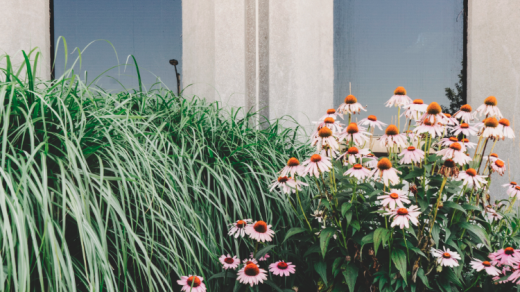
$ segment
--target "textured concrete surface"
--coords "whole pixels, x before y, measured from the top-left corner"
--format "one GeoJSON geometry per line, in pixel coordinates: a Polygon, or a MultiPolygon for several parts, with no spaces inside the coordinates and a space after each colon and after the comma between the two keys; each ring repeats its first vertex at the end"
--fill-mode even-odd
{"type": "Polygon", "coordinates": [[[501,185],[513,180],[518,182],[520,178],[520,154],[519,135],[520,118],[516,122],[516,117],[520,112],[520,21],[520,0],[470,0],[469,5],[468,30],[468,102],[475,108],[482,104],[486,97],[492,95],[496,96],[498,100],[498,106],[505,117],[509,119],[517,137],[515,140],[499,141],[496,145],[494,152],[507,162],[508,171],[502,178],[494,174],[490,194],[492,199],[508,197],[501,185]]]}
{"type": "Polygon", "coordinates": [[[334,77],[333,58],[333,0],[286,0],[282,1],[270,0],[270,34],[269,57],[270,67],[269,90],[270,114],[271,118],[291,115],[308,130],[314,128],[311,122],[316,121],[324,114],[327,109],[333,107],[333,81],[334,77]]]}
{"type": "Polygon", "coordinates": [[[186,89],[186,93],[199,95],[209,99],[222,101],[224,106],[252,108],[260,111],[260,114],[270,119],[290,114],[310,131],[312,121],[316,121],[333,103],[333,0],[312,0],[300,1],[250,0],[244,1],[222,0],[204,1],[183,1],[183,86],[192,85],[186,89]]]}
{"type": "MultiPolygon", "coordinates": [[[[0,5],[0,55],[9,54],[12,59],[13,66],[17,67],[23,64],[23,56],[21,50],[25,50],[27,53],[34,48],[38,48],[42,55],[39,58],[37,71],[38,76],[46,79],[50,77],[50,25],[49,0],[3,0],[0,5]]],[[[5,67],[3,60],[0,66],[5,67]]]]}

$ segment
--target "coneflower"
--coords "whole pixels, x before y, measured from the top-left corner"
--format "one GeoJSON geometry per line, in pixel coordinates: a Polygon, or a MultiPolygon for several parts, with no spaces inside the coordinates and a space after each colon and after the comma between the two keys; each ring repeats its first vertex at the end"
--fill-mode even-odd
{"type": "Polygon", "coordinates": [[[453,127],[449,127],[453,135],[457,135],[462,134],[466,137],[473,136],[477,134],[478,130],[467,123],[460,123],[462,124],[453,127]]]}
{"type": "Polygon", "coordinates": [[[400,116],[405,116],[406,118],[416,120],[416,121],[426,112],[428,105],[429,104],[424,104],[423,100],[421,99],[416,99],[411,103],[404,106],[402,107],[407,110],[400,116]]]}
{"type": "Polygon", "coordinates": [[[510,123],[508,119],[503,118],[498,121],[499,123],[498,127],[502,134],[502,138],[515,138],[514,130],[510,127],[510,123]]]}
{"type": "Polygon", "coordinates": [[[346,165],[350,164],[354,164],[358,161],[365,155],[369,154],[371,150],[365,149],[358,149],[357,147],[353,146],[349,148],[348,148],[346,152],[337,158],[340,159],[345,162],[343,163],[346,165]]]}
{"type": "Polygon", "coordinates": [[[476,170],[472,168],[468,168],[467,170],[459,173],[457,180],[462,181],[463,181],[463,185],[466,185],[470,187],[474,187],[478,189],[483,185],[488,183],[487,182],[484,178],[484,176],[478,175],[476,170]]]}
{"type": "Polygon", "coordinates": [[[406,138],[403,134],[399,134],[399,132],[398,128],[394,125],[389,125],[386,129],[384,135],[379,138],[380,142],[380,144],[384,147],[392,147],[396,145],[400,147],[406,147],[407,142],[406,138]]]}
{"type": "Polygon", "coordinates": [[[419,163],[424,159],[425,155],[424,151],[417,149],[413,146],[409,146],[408,148],[404,148],[402,152],[398,155],[403,157],[402,158],[399,163],[402,164],[406,164],[419,163]]]}
{"type": "Polygon", "coordinates": [[[420,120],[422,124],[426,120],[433,124],[438,123],[445,125],[449,123],[449,121],[447,117],[442,113],[442,109],[440,105],[436,102],[432,102],[427,108],[427,109],[426,113],[422,116],[420,120]]]}
{"type": "Polygon", "coordinates": [[[378,121],[377,117],[374,115],[369,115],[368,117],[363,119],[358,122],[361,125],[367,125],[372,128],[378,127],[381,131],[382,130],[382,126],[386,126],[387,124],[380,121],[378,121]]]}
{"type": "Polygon", "coordinates": [[[486,138],[490,138],[499,139],[502,137],[502,132],[498,126],[499,125],[498,120],[494,117],[490,117],[485,119],[483,123],[484,125],[482,135],[482,137],[486,138]]]}
{"type": "Polygon", "coordinates": [[[475,119],[476,112],[472,112],[472,107],[468,104],[464,104],[466,105],[461,106],[460,110],[456,112],[453,116],[454,118],[459,119],[461,119],[463,123],[464,122],[469,124],[471,121],[475,119]]]}
{"type": "Polygon", "coordinates": [[[252,286],[257,285],[265,280],[267,280],[267,271],[263,269],[260,269],[257,264],[253,263],[250,263],[245,266],[240,270],[239,270],[237,279],[240,283],[252,286]]]}
{"type": "Polygon", "coordinates": [[[444,160],[451,159],[456,163],[462,166],[466,164],[473,159],[471,159],[471,158],[462,151],[462,147],[461,144],[457,143],[453,143],[447,148],[442,149],[436,152],[436,154],[442,156],[443,161],[444,160]]]}
{"type": "Polygon", "coordinates": [[[402,107],[411,103],[412,103],[412,99],[411,98],[407,96],[407,93],[405,88],[401,86],[398,86],[394,91],[394,95],[385,103],[386,107],[391,107],[395,106],[402,107]]]}
{"type": "Polygon", "coordinates": [[[377,167],[372,171],[370,176],[377,180],[382,178],[384,182],[385,185],[389,185],[389,182],[395,185],[399,182],[399,178],[397,174],[397,173],[401,173],[401,172],[392,167],[392,165],[391,161],[387,158],[383,158],[377,163],[377,167]]]}
{"type": "Polygon", "coordinates": [[[294,177],[296,173],[297,174],[301,176],[304,174],[304,168],[300,163],[298,159],[294,157],[293,157],[288,160],[288,161],[286,166],[280,171],[280,175],[283,176],[287,176],[290,174],[291,177],[294,177]]]}
{"type": "Polygon", "coordinates": [[[199,276],[189,275],[188,277],[184,276],[181,276],[181,279],[177,281],[178,284],[182,286],[181,291],[192,292],[204,292],[206,291],[206,287],[204,283],[202,282],[203,278],[199,276]]]}
{"type": "Polygon", "coordinates": [[[490,96],[485,99],[484,104],[483,104],[477,108],[476,112],[481,116],[483,115],[487,117],[490,116],[490,117],[494,117],[499,119],[503,118],[502,114],[497,106],[497,101],[496,97],[492,96],[490,96]]]}
{"type": "Polygon", "coordinates": [[[318,178],[320,173],[329,172],[332,167],[332,163],[330,162],[330,158],[323,156],[319,154],[315,154],[311,156],[309,160],[306,160],[303,164],[305,167],[304,176],[308,174],[312,175],[318,178]]]}
{"type": "Polygon", "coordinates": [[[366,143],[369,139],[370,133],[366,132],[364,127],[360,127],[357,123],[352,122],[344,130],[338,137],[339,141],[345,140],[348,145],[352,140],[355,145],[360,146],[361,146],[366,143]]]}
{"type": "Polygon", "coordinates": [[[443,136],[445,127],[442,124],[438,123],[433,123],[429,120],[423,120],[423,121],[419,123],[419,124],[414,130],[417,134],[426,133],[427,133],[433,138],[437,137],[438,136],[443,136]]]}
{"type": "Polygon", "coordinates": [[[435,249],[433,248],[431,249],[431,253],[433,257],[437,258],[437,263],[442,266],[455,267],[459,265],[457,260],[462,260],[460,256],[457,252],[453,251],[452,251],[448,248],[447,250],[444,246],[444,250],[435,249]]]}
{"type": "Polygon", "coordinates": [[[361,110],[366,111],[361,104],[357,102],[357,98],[353,95],[349,95],[345,98],[344,102],[339,107],[337,111],[338,112],[345,114],[349,113],[350,114],[355,114],[360,112],[361,110]]]}
{"type": "Polygon", "coordinates": [[[320,120],[323,120],[327,118],[328,117],[332,117],[330,118],[336,119],[338,116],[343,119],[343,115],[340,113],[336,112],[336,110],[334,109],[328,109],[325,115],[320,118],[320,120]]]}
{"type": "Polygon", "coordinates": [[[335,150],[339,148],[339,144],[336,137],[335,136],[332,131],[332,130],[327,127],[322,127],[312,139],[313,139],[311,143],[312,146],[317,146],[317,150],[320,152],[324,145],[328,145],[330,148],[335,150]]]}
{"type": "Polygon", "coordinates": [[[245,231],[249,236],[251,238],[256,240],[260,242],[268,242],[272,241],[272,237],[273,237],[275,232],[271,229],[272,225],[267,225],[267,223],[261,220],[247,226],[245,231]]]}

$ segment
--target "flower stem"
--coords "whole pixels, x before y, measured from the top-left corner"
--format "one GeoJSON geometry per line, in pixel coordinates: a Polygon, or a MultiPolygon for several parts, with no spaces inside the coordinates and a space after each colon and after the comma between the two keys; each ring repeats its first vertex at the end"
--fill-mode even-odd
{"type": "Polygon", "coordinates": [[[434,214],[431,225],[429,235],[428,237],[431,238],[431,236],[438,210],[440,201],[441,201],[442,193],[445,185],[447,181],[447,177],[444,177],[439,193],[435,207],[434,214]]]}
{"type": "Polygon", "coordinates": [[[301,202],[299,195],[298,189],[296,187],[296,193],[297,199],[301,209],[303,215],[308,225],[310,231],[312,232],[312,228],[306,216],[303,208],[301,202]]]}
{"type": "Polygon", "coordinates": [[[407,255],[408,263],[410,263],[409,249],[408,249],[406,237],[404,229],[402,229],[404,241],[405,241],[405,246],[407,250],[407,255]]]}

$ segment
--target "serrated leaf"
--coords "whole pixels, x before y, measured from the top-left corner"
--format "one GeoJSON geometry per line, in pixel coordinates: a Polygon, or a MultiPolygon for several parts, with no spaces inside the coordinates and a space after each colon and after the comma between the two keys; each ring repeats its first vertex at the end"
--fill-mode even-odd
{"type": "Polygon", "coordinates": [[[262,257],[269,251],[278,245],[269,245],[259,250],[255,255],[255,259],[258,260],[262,257]]]}
{"type": "Polygon", "coordinates": [[[466,214],[466,210],[463,207],[456,203],[451,201],[448,201],[444,202],[443,208],[449,208],[459,210],[466,214]]]}
{"type": "Polygon", "coordinates": [[[327,273],[326,269],[327,267],[325,262],[321,261],[316,263],[315,262],[314,267],[315,271],[319,274],[326,286],[328,285],[327,277],[327,273]]]}
{"type": "Polygon", "coordinates": [[[295,235],[306,231],[307,229],[299,227],[293,227],[287,232],[284,241],[282,243],[286,241],[290,237],[295,235]]]}
{"type": "Polygon", "coordinates": [[[378,247],[379,249],[379,244],[382,243],[384,234],[387,232],[388,232],[388,230],[384,228],[379,228],[377,229],[376,229],[373,236],[374,246],[375,255],[377,255],[378,247]]]}
{"type": "Polygon", "coordinates": [[[336,232],[336,228],[332,227],[328,227],[324,229],[323,229],[320,234],[320,248],[323,258],[325,258],[325,257],[330,240],[330,239],[334,234],[336,232]]]}
{"type": "Polygon", "coordinates": [[[346,269],[343,273],[344,276],[350,292],[354,292],[355,286],[359,271],[357,266],[351,261],[346,265],[346,269]]]}
{"type": "Polygon", "coordinates": [[[481,242],[485,244],[490,251],[491,251],[489,238],[487,232],[486,234],[485,230],[478,226],[465,222],[464,222],[460,224],[461,228],[467,229],[469,233],[470,232],[474,234],[477,238],[479,238],[481,242]]]}
{"type": "Polygon", "coordinates": [[[342,204],[341,210],[343,217],[346,217],[346,213],[349,211],[352,206],[353,205],[348,202],[346,202],[342,204]]]}
{"type": "Polygon", "coordinates": [[[400,273],[402,277],[406,284],[407,284],[407,275],[406,271],[407,268],[406,255],[404,251],[399,249],[393,249],[392,252],[391,257],[392,261],[400,273]]]}

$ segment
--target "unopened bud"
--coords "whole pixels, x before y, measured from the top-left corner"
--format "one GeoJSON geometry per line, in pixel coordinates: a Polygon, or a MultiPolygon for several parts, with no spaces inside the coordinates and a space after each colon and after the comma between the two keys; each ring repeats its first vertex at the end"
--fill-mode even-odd
{"type": "Polygon", "coordinates": [[[350,262],[351,261],[351,257],[350,256],[346,256],[345,260],[348,262],[350,262]]]}

